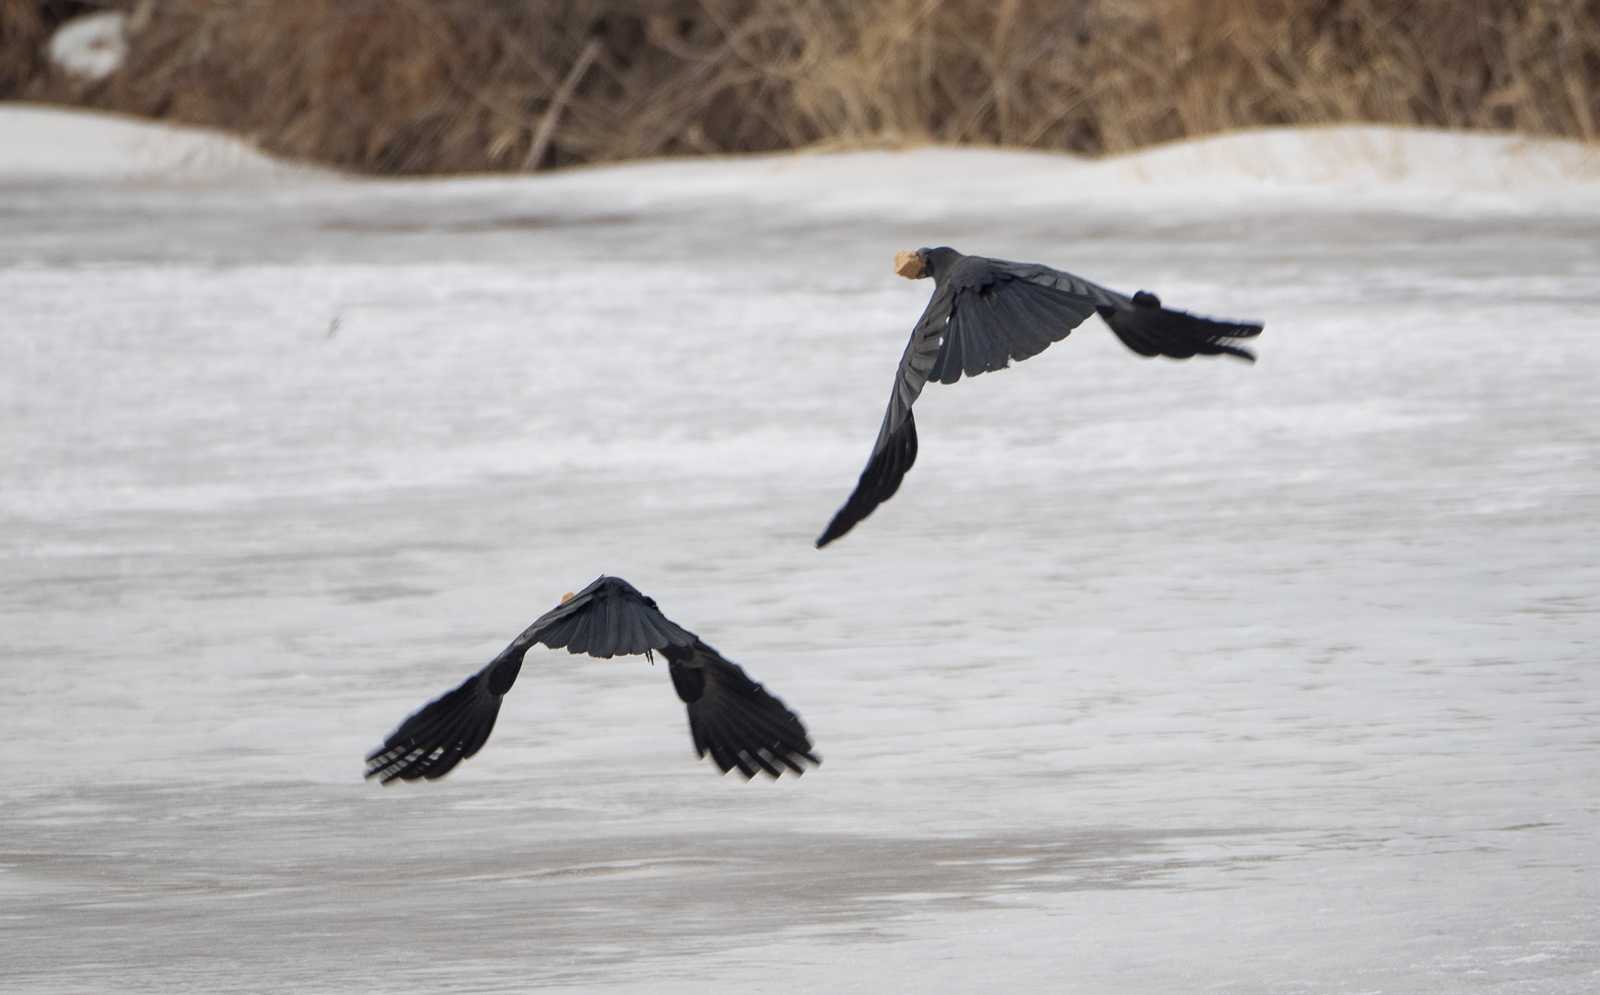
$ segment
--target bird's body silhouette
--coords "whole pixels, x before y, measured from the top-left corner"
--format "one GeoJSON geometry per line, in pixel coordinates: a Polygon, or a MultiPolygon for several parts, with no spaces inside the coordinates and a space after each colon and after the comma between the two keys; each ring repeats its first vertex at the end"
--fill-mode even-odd
{"type": "Polygon", "coordinates": [[[761,770],[775,778],[786,770],[801,774],[806,764],[819,764],[801,720],[739,667],[662,614],[652,600],[620,578],[604,576],[538,619],[481,671],[407,719],[367,760],[366,776],[388,783],[394,780],[438,779],[483,747],[494,725],[503,698],[518,678],[526,653],[535,643],[602,658],[660,651],[667,659],[673,687],[687,707],[691,734],[699,757],[709,755],[724,773],[736,768],[748,779],[761,770]]]}
{"type": "Polygon", "coordinates": [[[1254,355],[1231,342],[1259,335],[1261,324],[1218,321],[1164,308],[1155,295],[1141,291],[1130,297],[1052,267],[961,254],[952,248],[942,247],[897,255],[897,272],[913,280],[932,276],[936,288],[902,355],[888,408],[871,456],[854,492],[815,542],[819,549],[846,533],[896,492],[917,454],[918,442],[911,408],[929,380],[946,383],[1007,367],[1011,361],[1028,359],[1064,338],[1089,315],[1098,313],[1127,347],[1140,355],[1186,359],[1195,355],[1233,355],[1253,362],[1254,355]]]}

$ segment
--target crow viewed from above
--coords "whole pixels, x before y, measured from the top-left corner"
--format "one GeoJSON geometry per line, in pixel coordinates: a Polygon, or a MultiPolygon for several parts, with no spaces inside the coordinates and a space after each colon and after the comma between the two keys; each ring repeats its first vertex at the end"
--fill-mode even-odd
{"type": "Polygon", "coordinates": [[[1043,266],[961,254],[950,247],[897,253],[896,272],[912,280],[932,276],[936,283],[931,300],[914,329],[900,363],[889,405],[870,459],[853,493],[815,542],[819,549],[843,535],[894,494],[916,458],[918,445],[912,407],[927,382],[955,383],[959,378],[1007,368],[1010,361],[1030,358],[1064,337],[1091,314],[1098,313],[1127,347],[1140,355],[1186,359],[1195,355],[1231,355],[1253,362],[1253,354],[1231,342],[1259,335],[1262,324],[1217,321],[1162,307],[1156,295],[1142,291],[1128,297],[1068,273],[1043,266]]]}
{"type": "Polygon", "coordinates": [[[535,643],[602,658],[660,651],[667,659],[673,686],[687,706],[691,734],[700,758],[708,754],[724,773],[736,768],[748,779],[761,770],[775,778],[787,770],[801,774],[805,763],[820,764],[799,718],[737,666],[663,615],[652,600],[620,578],[603,576],[538,619],[480,672],[410,717],[367,760],[366,777],[390,781],[440,778],[483,746],[493,728],[503,697],[515,682],[528,649],[535,643]]]}

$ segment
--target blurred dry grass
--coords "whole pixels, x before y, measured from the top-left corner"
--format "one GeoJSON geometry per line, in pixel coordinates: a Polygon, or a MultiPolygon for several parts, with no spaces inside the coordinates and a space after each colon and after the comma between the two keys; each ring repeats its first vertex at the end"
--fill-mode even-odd
{"type": "Polygon", "coordinates": [[[549,138],[539,166],[673,154],[764,151],[822,143],[845,146],[933,141],[1028,146],[1101,154],[1241,126],[1364,121],[1507,130],[1594,139],[1600,110],[1600,0],[546,0],[158,0],[103,4],[130,9],[131,56],[114,76],[92,85],[51,72],[36,53],[53,24],[84,3],[0,1],[0,95],[84,104],[244,132],[269,150],[367,171],[397,173],[503,170],[521,168],[544,121],[549,138]]]}

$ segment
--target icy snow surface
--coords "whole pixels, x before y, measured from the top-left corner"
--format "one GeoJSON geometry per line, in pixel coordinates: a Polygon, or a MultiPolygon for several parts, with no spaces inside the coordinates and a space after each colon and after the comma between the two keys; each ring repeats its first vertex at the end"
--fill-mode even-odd
{"type": "Polygon", "coordinates": [[[201,184],[150,170],[73,114],[82,167],[65,178],[0,114],[0,568],[0,989],[9,992],[652,992],[1583,993],[1600,987],[1596,616],[1600,574],[1600,179],[1584,146],[1375,129],[1250,133],[1094,164],[1055,155],[943,150],[653,163],[533,177],[380,183],[254,166],[201,184]],[[827,551],[810,546],[865,464],[902,346],[932,287],[891,275],[896,249],[938,245],[1055,265],[1204,314],[1265,320],[1260,363],[1140,361],[1092,319],[1063,343],[1008,371],[926,390],[917,408],[923,452],[899,495],[827,551]],[[535,649],[485,751],[440,783],[381,788],[360,780],[361,758],[406,715],[483,664],[531,619],[603,571],[626,577],[797,708],[826,762],[803,779],[744,783],[696,760],[664,668],[535,649]]]}

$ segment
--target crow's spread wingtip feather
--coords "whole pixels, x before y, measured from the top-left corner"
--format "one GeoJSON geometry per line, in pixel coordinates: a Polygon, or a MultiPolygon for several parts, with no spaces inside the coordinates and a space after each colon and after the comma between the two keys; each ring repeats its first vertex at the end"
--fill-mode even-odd
{"type": "Polygon", "coordinates": [[[760,771],[776,779],[787,771],[800,775],[806,762],[820,765],[801,719],[737,665],[700,641],[688,648],[662,651],[667,657],[674,687],[687,709],[691,735],[698,757],[708,755],[724,775],[736,769],[748,780],[760,771]]]}
{"type": "Polygon", "coordinates": [[[874,453],[860,477],[856,488],[815,542],[815,548],[821,549],[847,533],[896,493],[906,473],[915,463],[919,446],[913,414],[908,411],[903,424],[889,438],[883,448],[874,453]]]}

